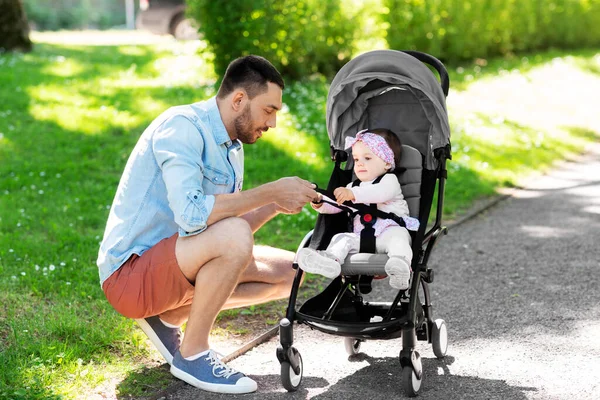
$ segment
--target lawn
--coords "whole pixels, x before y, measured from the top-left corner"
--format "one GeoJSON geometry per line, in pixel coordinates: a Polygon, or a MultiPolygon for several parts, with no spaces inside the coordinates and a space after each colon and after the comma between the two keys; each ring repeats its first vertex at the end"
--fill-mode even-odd
{"type": "MultiPolygon", "coordinates": [[[[152,390],[168,384],[170,378],[164,368],[142,373],[144,366],[157,366],[157,356],[135,324],[113,312],[101,292],[95,260],[108,211],[123,167],[140,133],[156,115],[170,106],[202,100],[215,94],[215,79],[208,55],[197,55],[205,47],[201,41],[182,43],[161,39],[154,43],[80,44],[72,40],[82,34],[37,34],[33,36],[36,46],[31,54],[0,54],[0,360],[0,398],[64,398],[139,395],[139,385],[130,384],[139,377],[152,383],[152,390]]],[[[454,159],[450,162],[444,214],[453,219],[476,202],[551,166],[553,162],[574,155],[600,136],[593,93],[600,93],[600,52],[580,51],[570,54],[554,52],[449,67],[452,87],[449,103],[454,159]]],[[[246,146],[246,188],[252,187],[285,175],[297,175],[325,186],[331,167],[324,117],[328,83],[323,77],[296,83],[289,82],[283,98],[285,105],[276,130],[267,134],[257,146],[246,146]]],[[[281,217],[269,223],[257,234],[257,242],[294,250],[305,233],[312,228],[317,216],[307,208],[300,215],[281,217]]],[[[257,315],[274,324],[285,303],[247,309],[241,315],[257,315]]],[[[314,289],[322,282],[313,276],[306,286],[314,289]]],[[[233,316],[229,312],[220,319],[224,321],[233,316]]]]}

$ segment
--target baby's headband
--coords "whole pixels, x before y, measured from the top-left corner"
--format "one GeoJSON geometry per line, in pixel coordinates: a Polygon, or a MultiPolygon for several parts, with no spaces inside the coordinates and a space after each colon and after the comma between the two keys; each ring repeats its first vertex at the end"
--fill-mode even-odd
{"type": "Polygon", "coordinates": [[[387,163],[391,164],[391,170],[395,170],[394,154],[384,138],[365,129],[357,133],[355,138],[351,137],[347,137],[345,140],[345,149],[352,147],[356,142],[361,141],[376,155],[387,163]]]}

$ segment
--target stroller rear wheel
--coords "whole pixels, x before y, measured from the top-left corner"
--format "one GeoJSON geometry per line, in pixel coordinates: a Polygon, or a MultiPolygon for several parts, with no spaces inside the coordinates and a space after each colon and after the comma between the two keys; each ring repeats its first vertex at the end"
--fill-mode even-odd
{"type": "Polygon", "coordinates": [[[345,339],[344,337],[344,344],[347,354],[351,356],[358,354],[360,351],[362,340],[350,337],[346,337],[345,339]]]}
{"type": "Polygon", "coordinates": [[[285,361],[281,362],[281,380],[282,384],[287,391],[291,392],[297,390],[301,383],[303,374],[303,363],[302,358],[299,352],[292,347],[293,351],[295,350],[299,365],[299,369],[298,373],[295,372],[289,361],[285,361]]]}
{"type": "Polygon", "coordinates": [[[447,327],[445,321],[442,319],[437,319],[432,323],[431,341],[434,354],[437,358],[441,358],[445,357],[447,350],[448,344],[447,327]]]}

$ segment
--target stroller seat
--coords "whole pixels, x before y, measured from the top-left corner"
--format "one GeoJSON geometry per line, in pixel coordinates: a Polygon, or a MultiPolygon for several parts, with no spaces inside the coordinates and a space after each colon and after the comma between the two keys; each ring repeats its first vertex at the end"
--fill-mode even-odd
{"type": "MultiPolygon", "coordinates": [[[[422,157],[419,151],[412,147],[407,145],[402,145],[402,157],[399,166],[405,169],[403,172],[399,173],[398,177],[404,197],[408,204],[410,216],[418,218],[421,195],[422,157]]],[[[349,254],[341,266],[343,275],[385,275],[385,265],[388,259],[387,254],[359,253],[349,254]]]]}

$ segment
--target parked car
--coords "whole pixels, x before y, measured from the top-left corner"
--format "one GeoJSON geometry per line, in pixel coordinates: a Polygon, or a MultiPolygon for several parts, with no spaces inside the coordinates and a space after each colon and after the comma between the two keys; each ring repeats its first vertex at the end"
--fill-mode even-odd
{"type": "Polygon", "coordinates": [[[169,34],[180,40],[198,39],[198,33],[195,21],[185,15],[185,11],[186,7],[185,0],[139,0],[139,11],[136,20],[136,28],[147,30],[156,34],[169,34]]]}

